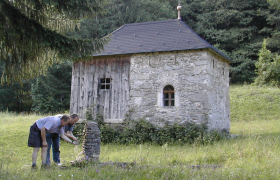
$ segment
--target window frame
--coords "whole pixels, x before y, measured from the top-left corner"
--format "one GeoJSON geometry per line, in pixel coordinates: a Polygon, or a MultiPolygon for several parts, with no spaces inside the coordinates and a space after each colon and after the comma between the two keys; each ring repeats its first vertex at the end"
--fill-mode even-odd
{"type": "Polygon", "coordinates": [[[111,89],[111,85],[112,79],[110,78],[100,78],[99,81],[99,89],[102,90],[110,90],[111,89]],[[105,88],[102,88],[103,87],[105,88]]]}
{"type": "Polygon", "coordinates": [[[166,85],[163,89],[163,94],[162,92],[163,98],[162,96],[163,107],[174,107],[175,105],[175,90],[173,86],[171,85],[166,85]],[[168,87],[172,87],[171,89],[167,89],[168,87]],[[167,106],[166,104],[167,101],[167,106]],[[167,94],[167,98],[166,96],[167,94]],[[165,90],[166,89],[168,90],[165,90]]]}

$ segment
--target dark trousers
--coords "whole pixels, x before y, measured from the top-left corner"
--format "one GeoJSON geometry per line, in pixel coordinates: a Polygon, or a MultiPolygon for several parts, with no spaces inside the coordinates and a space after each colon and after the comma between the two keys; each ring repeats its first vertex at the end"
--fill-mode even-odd
{"type": "Polygon", "coordinates": [[[48,145],[47,154],[47,158],[46,162],[47,164],[51,164],[50,155],[50,150],[52,146],[53,157],[53,161],[56,163],[60,163],[60,149],[59,151],[60,143],[60,135],[57,133],[46,133],[46,140],[48,145]]]}

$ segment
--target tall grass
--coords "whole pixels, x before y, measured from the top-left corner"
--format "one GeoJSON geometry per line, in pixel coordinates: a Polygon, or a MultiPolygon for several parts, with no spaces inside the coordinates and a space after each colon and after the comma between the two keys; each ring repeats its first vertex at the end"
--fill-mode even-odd
{"type": "Polygon", "coordinates": [[[243,86],[230,86],[230,94],[231,116],[232,123],[237,121],[241,122],[246,121],[269,120],[278,120],[279,116],[280,92],[279,88],[271,87],[261,87],[245,85],[243,86]]]}
{"type": "MultiPolygon", "coordinates": [[[[278,110],[279,104],[280,90],[276,88],[261,88],[250,86],[231,86],[230,90],[231,106],[231,131],[236,137],[229,140],[220,141],[210,145],[201,145],[197,144],[177,146],[171,146],[168,144],[161,146],[155,146],[147,144],[125,146],[125,145],[101,145],[100,164],[89,164],[83,168],[75,167],[71,167],[64,169],[53,167],[48,170],[44,170],[30,171],[32,148],[27,148],[27,142],[29,126],[42,116],[38,115],[34,115],[22,116],[4,112],[0,114],[0,179],[121,179],[119,180],[128,179],[279,179],[280,175],[280,153],[279,148],[280,122],[278,118],[280,114],[278,110]]],[[[61,141],[61,159],[62,163],[66,164],[79,157],[79,152],[83,151],[81,145],[75,146],[61,141]]]]}

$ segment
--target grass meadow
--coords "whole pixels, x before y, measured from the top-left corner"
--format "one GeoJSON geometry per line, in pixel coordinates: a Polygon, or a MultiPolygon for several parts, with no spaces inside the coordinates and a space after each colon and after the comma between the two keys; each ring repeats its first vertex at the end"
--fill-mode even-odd
{"type": "MultiPolygon", "coordinates": [[[[230,87],[231,115],[231,128],[230,132],[235,135],[233,138],[206,145],[195,144],[189,145],[171,146],[167,144],[160,146],[146,144],[136,145],[120,145],[110,144],[101,146],[100,164],[88,164],[84,167],[68,167],[63,169],[58,167],[53,166],[49,169],[45,170],[31,170],[31,158],[32,148],[27,147],[27,143],[29,128],[35,121],[44,116],[32,114],[23,116],[5,112],[0,113],[0,179],[49,179],[51,180],[62,179],[76,180],[81,179],[112,179],[117,180],[140,179],[160,179],[164,180],[171,179],[190,179],[194,180],[211,179],[271,179],[275,180],[280,178],[280,123],[279,119],[280,113],[279,109],[280,101],[280,89],[276,88],[263,87],[263,88],[247,85],[230,87]],[[117,162],[127,162],[128,164],[122,164],[117,162]]],[[[75,146],[61,141],[61,162],[67,165],[72,161],[81,158],[82,144],[75,146]]],[[[40,157],[38,157],[37,164],[41,163],[40,157]]]]}

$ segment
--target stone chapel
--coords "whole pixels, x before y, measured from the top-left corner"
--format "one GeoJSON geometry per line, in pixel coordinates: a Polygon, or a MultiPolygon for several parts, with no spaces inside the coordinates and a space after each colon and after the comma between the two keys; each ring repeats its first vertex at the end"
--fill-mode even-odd
{"type": "Polygon", "coordinates": [[[110,40],[101,53],[92,55],[91,60],[78,62],[73,63],[72,76],[70,113],[78,113],[81,119],[85,119],[86,110],[90,109],[94,115],[99,114],[103,115],[105,122],[110,123],[121,123],[125,118],[129,117],[136,120],[142,118],[155,124],[160,125],[166,122],[181,123],[190,121],[198,123],[206,123],[209,129],[230,129],[229,75],[229,69],[231,60],[217,49],[197,34],[185,23],[180,18],[180,6],[178,6],[178,19],[128,24],[124,25],[110,34],[110,40]]]}

